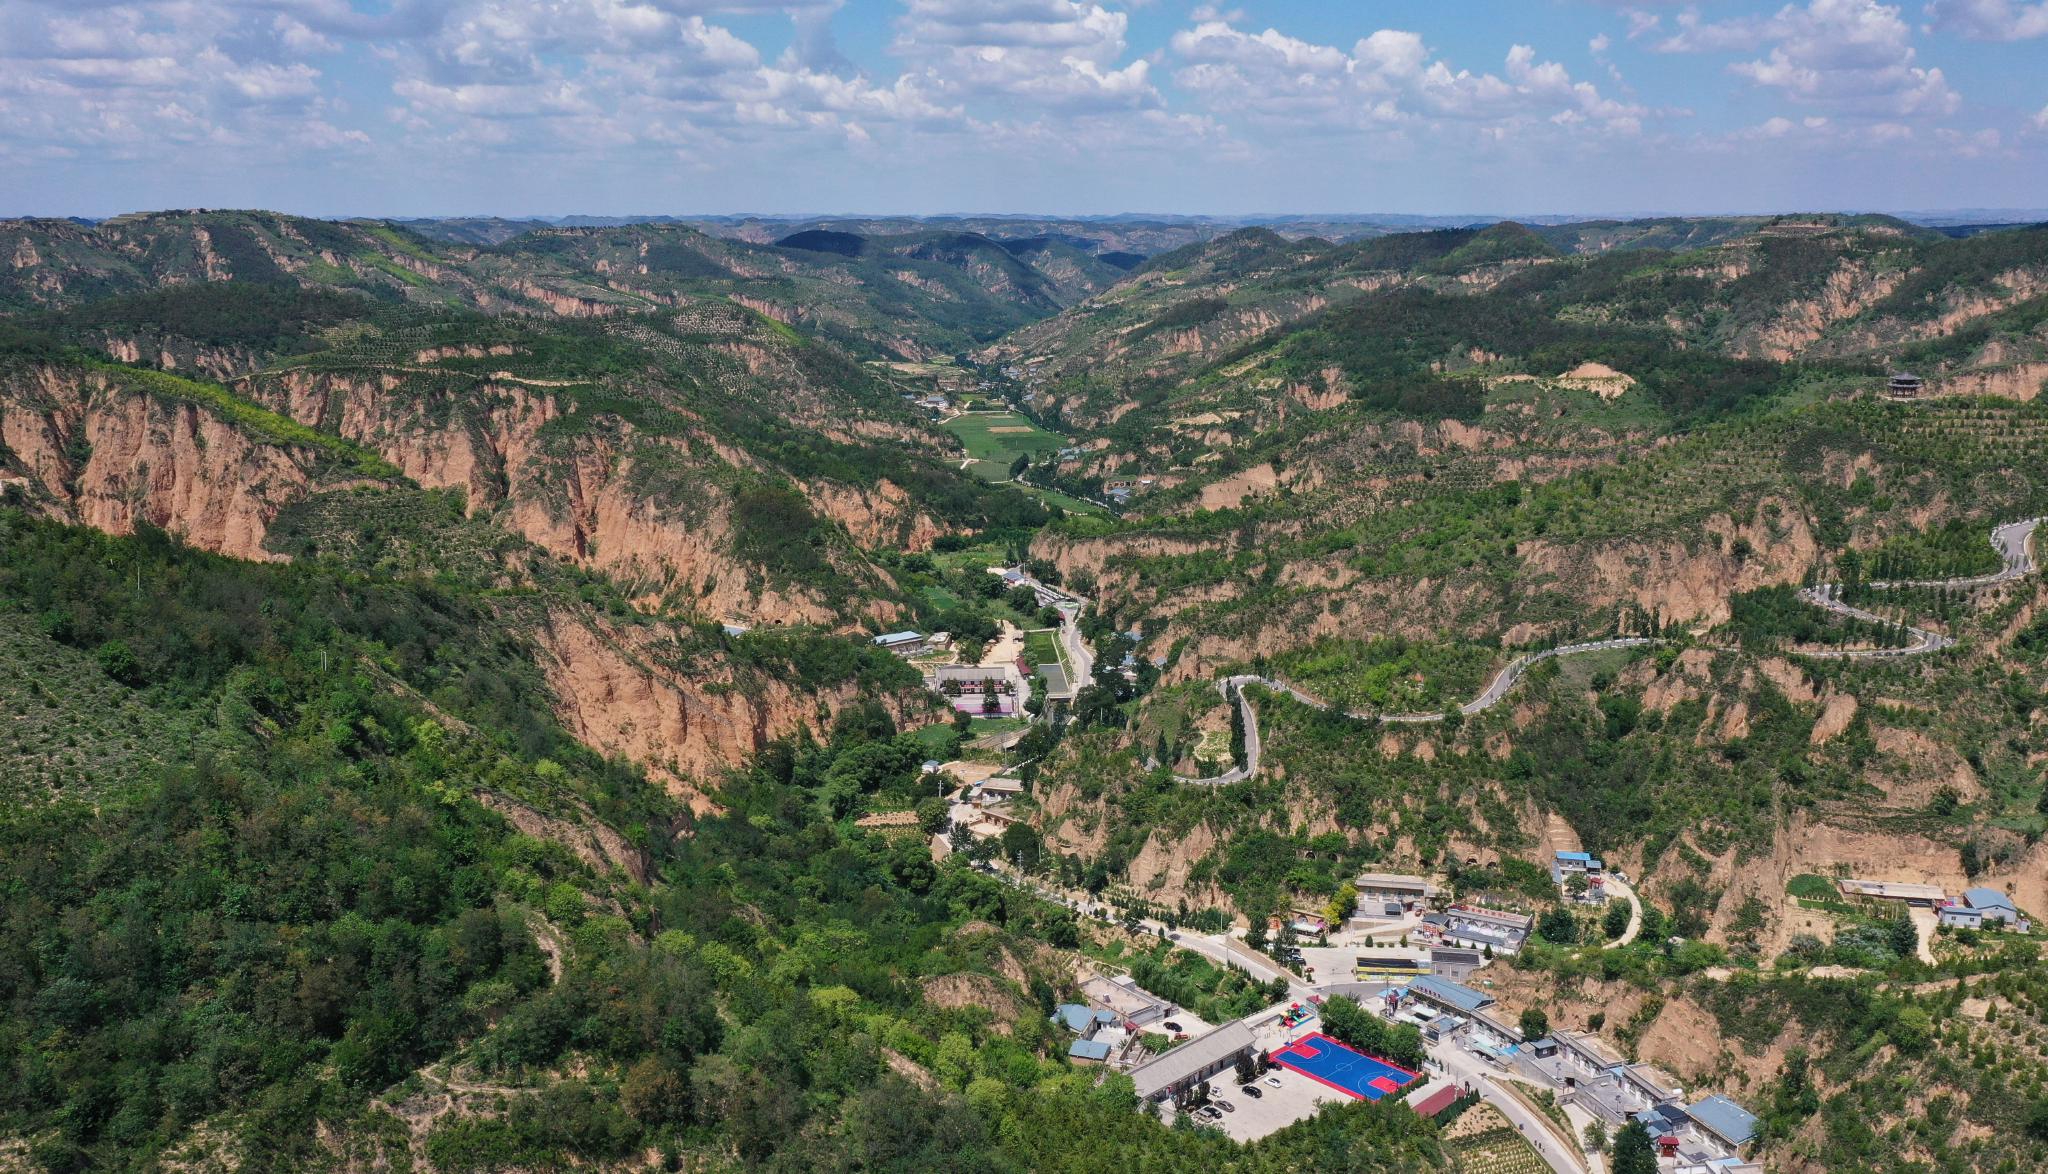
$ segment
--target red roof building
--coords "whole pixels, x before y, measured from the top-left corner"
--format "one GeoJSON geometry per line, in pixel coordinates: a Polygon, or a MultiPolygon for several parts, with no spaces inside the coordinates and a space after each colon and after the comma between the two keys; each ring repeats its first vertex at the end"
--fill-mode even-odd
{"type": "Polygon", "coordinates": [[[1456,1086],[1447,1085],[1413,1106],[1415,1112],[1424,1117],[1434,1117],[1443,1112],[1459,1099],[1460,1091],[1456,1086]]]}

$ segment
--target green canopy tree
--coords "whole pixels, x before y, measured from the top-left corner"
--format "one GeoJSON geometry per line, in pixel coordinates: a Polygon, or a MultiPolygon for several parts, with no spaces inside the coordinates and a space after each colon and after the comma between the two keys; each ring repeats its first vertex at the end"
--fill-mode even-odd
{"type": "Polygon", "coordinates": [[[1657,1174],[1658,1166],[1652,1142],[1647,1129],[1641,1122],[1632,1120],[1615,1135],[1611,1174],[1657,1174]]]}

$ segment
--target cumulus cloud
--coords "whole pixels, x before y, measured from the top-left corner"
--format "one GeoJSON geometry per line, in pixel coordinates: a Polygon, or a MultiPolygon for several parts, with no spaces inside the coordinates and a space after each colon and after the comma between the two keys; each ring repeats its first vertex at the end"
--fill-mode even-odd
{"type": "Polygon", "coordinates": [[[1677,17],[1677,31],[1655,43],[1655,50],[1668,53],[1753,52],[1768,47],[1763,56],[1730,64],[1730,72],[1799,101],[1875,118],[1943,116],[1954,113],[1962,101],[1939,68],[1919,67],[1911,30],[1895,7],[1868,0],[1812,0],[1803,7],[1791,4],[1770,15],[1708,21],[1691,8],[1677,17]]]}
{"type": "Polygon", "coordinates": [[[0,126],[0,152],[20,166],[22,158],[71,157],[87,151],[116,161],[158,155],[202,144],[220,150],[286,153],[316,140],[337,148],[363,145],[364,136],[340,128],[332,121],[337,104],[323,94],[325,74],[306,57],[333,51],[335,44],[283,11],[258,7],[247,10],[184,0],[144,0],[86,7],[38,0],[0,0],[0,126]]]}
{"type": "Polygon", "coordinates": [[[963,99],[1002,98],[1070,112],[1155,107],[1162,99],[1149,79],[1149,62],[1126,60],[1129,15],[1097,4],[1065,0],[906,0],[891,51],[921,68],[930,86],[963,99]]]}
{"type": "Polygon", "coordinates": [[[1925,8],[1931,25],[1938,30],[1954,32],[1969,38],[1992,41],[2016,41],[2048,35],[2048,2],[2018,3],[2013,0],[1932,0],[1925,8]]]}
{"type": "MultiPolygon", "coordinates": [[[[1993,43],[2048,34],[2048,0],[1922,0],[1928,27],[1909,27],[1896,0],[1753,0],[1746,5],[1620,0],[1572,25],[1571,6],[1550,6],[1566,48],[1586,47],[1591,78],[1546,54],[1549,36],[1448,54],[1420,29],[1380,28],[1360,36],[1308,35],[1285,22],[1293,7],[1269,0],[1273,23],[1247,20],[1248,0],[1179,4],[1186,21],[1131,15],[1151,0],[882,0],[856,9],[839,0],[0,0],[0,194],[28,189],[44,161],[71,159],[135,165],[128,177],[190,174],[189,159],[206,158],[214,175],[293,171],[342,158],[347,174],[415,177],[420,169],[465,177],[625,172],[659,175],[679,161],[737,175],[805,173],[828,147],[916,162],[876,171],[911,176],[934,158],[966,163],[953,174],[999,174],[1016,159],[1065,159],[1068,173],[1136,193],[1147,175],[1223,173],[1217,162],[1253,164],[1244,187],[1337,174],[1360,159],[1431,158],[1415,175],[1466,175],[1511,158],[1510,150],[1458,153],[1475,142],[1505,144],[1540,162],[1769,140],[1800,149],[1910,141],[1929,157],[2018,156],[2048,133],[2048,114],[2008,116],[1997,133],[1954,127],[1960,99],[1917,38],[1931,31],[1993,43]],[[1673,127],[1690,114],[1636,95],[1615,61],[1640,52],[1700,55],[1696,73],[1723,69],[1776,108],[1680,136],[1673,127]],[[860,19],[878,22],[884,43],[862,37],[856,62],[833,35],[860,19]],[[768,49],[751,32],[774,16],[790,21],[788,38],[768,49]],[[576,167],[529,164],[537,156],[575,157],[576,167]]],[[[2012,104],[2000,71],[1984,70],[1985,101],[2012,104]]]]}
{"type": "Polygon", "coordinates": [[[1306,41],[1270,28],[1254,34],[1226,21],[1207,21],[1176,33],[1169,45],[1181,64],[1175,82],[1219,112],[1238,111],[1296,121],[1312,118],[1318,125],[1390,128],[1433,120],[1486,123],[1496,135],[1511,125],[1546,123],[1634,133],[1650,113],[1646,108],[1606,97],[1591,83],[1575,80],[1561,63],[1541,60],[1532,46],[1513,45],[1505,55],[1503,75],[1455,69],[1432,54],[1419,33],[1384,28],[1358,40],[1349,50],[1306,41]]]}

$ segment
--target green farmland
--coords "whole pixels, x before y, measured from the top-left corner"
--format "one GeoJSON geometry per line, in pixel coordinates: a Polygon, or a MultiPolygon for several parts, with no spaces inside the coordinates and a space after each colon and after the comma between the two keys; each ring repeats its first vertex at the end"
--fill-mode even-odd
{"type": "Polygon", "coordinates": [[[1057,451],[1067,443],[1062,437],[1044,430],[1022,415],[1003,412],[966,414],[945,421],[942,426],[960,439],[972,461],[967,468],[976,475],[988,481],[1004,481],[1009,479],[1011,467],[1019,455],[1027,455],[1037,461],[1057,451]]]}

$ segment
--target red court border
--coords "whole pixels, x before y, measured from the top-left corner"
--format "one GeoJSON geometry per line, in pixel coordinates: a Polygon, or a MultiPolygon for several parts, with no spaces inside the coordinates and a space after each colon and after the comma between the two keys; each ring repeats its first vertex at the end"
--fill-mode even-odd
{"type": "Polygon", "coordinates": [[[1289,1042],[1271,1053],[1268,1058],[1275,1064],[1359,1100],[1372,1100],[1360,1092],[1333,1082],[1288,1062],[1281,1054],[1304,1042],[1310,1042],[1342,1049],[1375,1061],[1395,1071],[1402,1072],[1413,1079],[1394,1092],[1382,1094],[1379,1100],[1405,1096],[1414,1087],[1413,1080],[1422,1080],[1422,1074],[1406,1068],[1382,1057],[1371,1055],[1317,1031],[1289,1042]]]}

